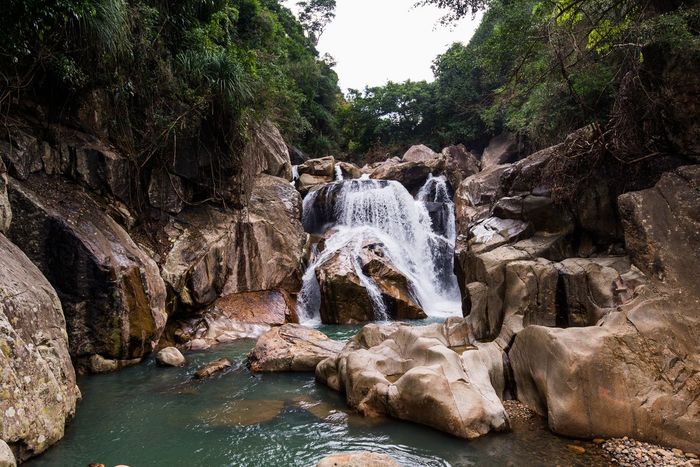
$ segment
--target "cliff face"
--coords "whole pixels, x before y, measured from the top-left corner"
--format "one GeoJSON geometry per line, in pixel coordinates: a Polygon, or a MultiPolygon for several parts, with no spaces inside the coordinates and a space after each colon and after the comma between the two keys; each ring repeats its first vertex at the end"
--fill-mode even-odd
{"type": "Polygon", "coordinates": [[[116,149],[99,126],[99,109],[82,115],[81,125],[50,124],[29,118],[9,120],[0,142],[0,254],[4,266],[0,272],[0,407],[0,437],[9,444],[19,462],[42,451],[62,437],[65,423],[72,417],[79,394],[74,371],[105,372],[136,363],[157,348],[169,319],[173,322],[199,314],[221,295],[267,290],[298,291],[306,236],[300,223],[301,199],[290,182],[291,168],[288,151],[277,128],[267,122],[253,126],[241,162],[225,181],[213,176],[212,161],[178,150],[172,162],[147,174],[138,174],[132,161],[116,149]]]}

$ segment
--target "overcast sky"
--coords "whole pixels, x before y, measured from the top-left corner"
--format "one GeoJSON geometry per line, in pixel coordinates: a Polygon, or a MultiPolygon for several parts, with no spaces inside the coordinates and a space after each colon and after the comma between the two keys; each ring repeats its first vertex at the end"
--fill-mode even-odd
{"type": "MultiPolygon", "coordinates": [[[[435,57],[443,52],[454,42],[468,42],[478,24],[480,17],[473,20],[469,17],[450,27],[438,26],[438,20],[445,14],[441,10],[431,7],[412,8],[416,0],[337,0],[336,17],[323,34],[318,47],[321,53],[328,53],[334,57],[337,63],[335,69],[339,75],[341,88],[345,91],[349,88],[362,89],[366,86],[382,85],[390,80],[400,82],[407,80],[432,80],[431,64],[435,57]]],[[[297,0],[288,0],[284,3],[292,9],[297,0]]]]}

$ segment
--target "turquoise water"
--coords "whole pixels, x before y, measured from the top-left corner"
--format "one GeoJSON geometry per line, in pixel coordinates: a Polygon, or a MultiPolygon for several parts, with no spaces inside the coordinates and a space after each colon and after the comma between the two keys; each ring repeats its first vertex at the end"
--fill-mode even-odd
{"type": "MultiPolygon", "coordinates": [[[[109,467],[120,463],[131,467],[152,466],[313,466],[325,455],[338,451],[370,450],[388,453],[405,466],[436,466],[569,465],[584,466],[602,464],[597,448],[584,444],[588,451],[583,456],[573,454],[565,447],[573,441],[557,437],[548,432],[543,421],[538,419],[516,423],[512,433],[489,435],[476,441],[465,441],[419,425],[392,420],[370,421],[350,412],[340,395],[315,382],[313,374],[284,374],[252,375],[244,365],[245,356],[255,343],[245,340],[208,351],[187,354],[188,366],[180,369],[156,367],[152,360],[113,374],[79,378],[79,385],[83,394],[76,417],[67,428],[65,439],[38,458],[28,463],[30,467],[52,466],[86,466],[90,463],[102,463],[109,467]],[[206,381],[193,382],[191,376],[198,366],[220,357],[228,357],[235,365],[230,371],[206,381]]],[[[357,330],[353,327],[324,327],[324,331],[339,339],[346,339],[357,330]]]]}

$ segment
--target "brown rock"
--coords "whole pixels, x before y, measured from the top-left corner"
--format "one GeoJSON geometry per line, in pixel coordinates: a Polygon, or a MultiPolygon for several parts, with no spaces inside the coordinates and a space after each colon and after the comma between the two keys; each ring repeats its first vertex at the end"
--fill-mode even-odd
{"type": "Polygon", "coordinates": [[[195,373],[194,376],[195,379],[204,379],[212,377],[216,374],[224,371],[231,367],[232,363],[227,359],[223,358],[211,362],[198,369],[195,373]]]}
{"type": "Polygon", "coordinates": [[[182,180],[179,176],[172,174],[165,170],[155,170],[151,173],[151,177],[148,189],[148,196],[151,206],[171,214],[177,214],[181,212],[189,197],[182,180]]]}
{"type": "Polygon", "coordinates": [[[301,372],[314,371],[318,363],[327,358],[336,356],[343,347],[343,343],[330,339],[319,331],[295,324],[288,324],[277,328],[274,328],[259,338],[255,347],[248,356],[249,366],[253,372],[281,372],[296,371],[301,372]]]}
{"type": "Polygon", "coordinates": [[[481,354],[472,354],[465,360],[450,347],[463,347],[468,333],[455,331],[469,328],[450,323],[419,327],[401,326],[389,328],[388,337],[379,344],[366,348],[361,343],[366,340],[357,336],[350,341],[337,358],[330,358],[320,363],[315,371],[317,379],[343,391],[350,406],[366,416],[387,414],[397,418],[427,425],[462,438],[474,438],[492,431],[506,430],[509,426],[507,415],[492,385],[488,369],[481,354]]]}
{"type": "Polygon", "coordinates": [[[293,301],[287,292],[278,290],[247,292],[220,297],[205,310],[190,318],[182,319],[170,322],[167,327],[163,344],[174,343],[184,348],[193,350],[192,345],[195,340],[194,346],[202,345],[199,341],[205,341],[207,349],[221,343],[225,343],[244,338],[256,338],[270,330],[271,326],[298,322],[293,301]]]}
{"type": "Polygon", "coordinates": [[[284,401],[280,400],[237,400],[227,404],[225,407],[207,411],[202,417],[203,421],[207,423],[207,425],[217,427],[235,427],[256,425],[267,422],[277,417],[282,411],[284,407],[284,401]]]}
{"type": "Polygon", "coordinates": [[[9,229],[12,218],[11,204],[10,203],[7,192],[7,187],[8,179],[5,165],[0,157],[0,234],[5,232],[9,229]]]}
{"type": "Polygon", "coordinates": [[[447,147],[442,150],[443,155],[454,160],[462,174],[463,177],[466,178],[479,172],[480,170],[480,163],[478,159],[461,144],[447,147]]]}
{"type": "Polygon", "coordinates": [[[340,250],[316,268],[316,277],[319,283],[321,300],[320,307],[321,320],[325,323],[334,324],[350,324],[384,318],[376,315],[376,306],[363,282],[357,273],[357,266],[377,285],[385,309],[389,317],[395,319],[422,319],[427,316],[413,297],[408,279],[389,263],[381,252],[381,243],[368,239],[364,244],[358,259],[351,246],[340,250]]]}
{"type": "Polygon", "coordinates": [[[342,161],[340,161],[335,164],[339,166],[344,178],[347,179],[357,179],[361,177],[363,173],[361,169],[354,164],[342,161]]]}
{"type": "Polygon", "coordinates": [[[99,205],[80,188],[66,184],[57,179],[35,176],[26,182],[10,181],[13,210],[24,219],[22,223],[13,223],[9,235],[38,266],[56,289],[62,302],[67,324],[71,355],[78,360],[98,354],[108,360],[129,360],[142,357],[154,348],[165,326],[165,287],[157,266],[133,241],[117,223],[102,212],[99,205]]]}
{"type": "Polygon", "coordinates": [[[505,132],[491,139],[481,158],[481,165],[482,169],[516,161],[520,156],[524,148],[522,143],[519,137],[513,134],[505,132]]]}
{"type": "Polygon", "coordinates": [[[689,290],[698,290],[697,270],[700,260],[700,165],[681,167],[663,176],[654,188],[625,194],[619,197],[619,204],[624,226],[626,247],[634,264],[648,275],[668,282],[674,286],[689,290]]]}
{"type": "Polygon", "coordinates": [[[405,162],[426,162],[437,157],[438,154],[428,147],[424,145],[414,145],[403,155],[402,160],[405,162]]]}

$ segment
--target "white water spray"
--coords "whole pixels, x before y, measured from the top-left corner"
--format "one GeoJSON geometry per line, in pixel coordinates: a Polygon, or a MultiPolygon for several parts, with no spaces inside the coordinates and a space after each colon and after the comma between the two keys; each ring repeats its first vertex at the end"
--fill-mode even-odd
{"type": "Polygon", "coordinates": [[[387,312],[378,288],[371,278],[363,273],[359,260],[360,249],[369,241],[378,241],[382,243],[387,260],[409,280],[417,301],[428,315],[433,317],[448,316],[460,313],[461,300],[453,270],[454,224],[454,210],[444,177],[431,176],[415,200],[400,183],[393,181],[361,179],[336,181],[308,194],[303,203],[303,222],[308,231],[322,235],[332,225],[336,230],[326,241],[323,252],[312,255],[310,265],[303,277],[303,286],[298,298],[297,312],[301,320],[307,324],[319,323],[320,292],[315,273],[316,268],[322,265],[342,249],[348,254],[358,277],[367,290],[375,309],[375,320],[388,319],[387,312]],[[431,203],[449,212],[444,232],[436,232],[427,206],[431,203]]]}

